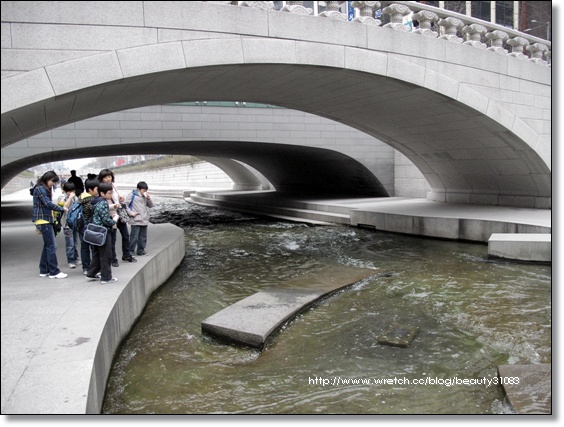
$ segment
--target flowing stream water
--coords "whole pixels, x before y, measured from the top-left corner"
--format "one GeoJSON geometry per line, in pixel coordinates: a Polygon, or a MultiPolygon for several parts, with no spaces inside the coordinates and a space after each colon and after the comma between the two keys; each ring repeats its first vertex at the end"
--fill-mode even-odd
{"type": "MultiPolygon", "coordinates": [[[[152,212],[152,223],[171,222],[186,230],[186,257],[174,274],[154,294],[117,355],[108,382],[103,412],[113,414],[240,414],[482,414],[510,412],[497,379],[497,365],[551,363],[551,267],[488,259],[486,245],[421,238],[344,226],[316,226],[259,218],[239,213],[190,205],[183,201],[163,198],[152,212]],[[382,275],[362,281],[321,301],[289,322],[270,340],[263,351],[226,345],[201,335],[201,321],[245,297],[329,264],[372,268],[382,275]],[[377,344],[378,337],[393,323],[419,327],[419,333],[407,349],[377,344]]],[[[147,251],[151,251],[151,227],[147,251]]]]}

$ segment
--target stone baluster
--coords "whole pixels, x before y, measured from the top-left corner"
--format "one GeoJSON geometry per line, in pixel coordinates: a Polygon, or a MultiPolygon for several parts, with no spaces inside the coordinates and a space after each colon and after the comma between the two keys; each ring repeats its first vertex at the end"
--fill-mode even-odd
{"type": "Polygon", "coordinates": [[[410,14],[412,11],[406,6],[401,4],[397,4],[393,3],[381,10],[384,13],[390,15],[391,22],[383,26],[386,28],[391,28],[395,30],[402,31],[410,31],[403,23],[403,17],[410,14]]]}
{"type": "Polygon", "coordinates": [[[326,17],[332,19],[338,20],[345,21],[347,20],[347,16],[340,12],[340,5],[345,1],[323,1],[325,2],[318,2],[326,4],[326,10],[320,13],[319,12],[319,16],[326,17]]]}
{"type": "Polygon", "coordinates": [[[303,5],[303,1],[287,1],[286,7],[285,5],[281,10],[281,11],[304,15],[309,15],[313,14],[313,9],[309,8],[305,8],[303,5]]]}
{"type": "Polygon", "coordinates": [[[374,14],[376,10],[380,8],[380,1],[352,1],[352,7],[360,9],[360,16],[356,17],[352,22],[356,22],[364,24],[371,25],[380,26],[381,22],[380,20],[374,19],[374,14]]]}
{"type": "Polygon", "coordinates": [[[535,43],[526,47],[526,52],[527,50],[530,54],[532,56],[528,60],[537,63],[545,64],[547,63],[543,58],[543,54],[546,52],[548,55],[548,47],[545,45],[541,43],[535,43]]]}
{"type": "Polygon", "coordinates": [[[457,36],[457,32],[464,26],[463,22],[460,19],[452,17],[448,17],[440,20],[438,23],[440,27],[443,27],[443,34],[438,38],[447,40],[458,43],[462,43],[463,39],[457,36]]]}
{"type": "Polygon", "coordinates": [[[529,59],[524,53],[524,48],[529,45],[529,41],[522,37],[515,37],[508,40],[507,43],[511,48],[512,52],[508,55],[521,59],[529,59]]]}
{"type": "Polygon", "coordinates": [[[241,1],[238,6],[243,6],[248,7],[255,8],[263,10],[273,10],[274,6],[273,1],[241,1]]]}
{"type": "Polygon", "coordinates": [[[423,10],[413,14],[412,19],[419,21],[419,27],[413,31],[414,33],[432,37],[438,37],[438,32],[432,30],[432,26],[437,23],[439,19],[437,14],[430,11],[423,10]]]}
{"type": "Polygon", "coordinates": [[[462,44],[471,46],[482,49],[486,49],[487,45],[481,41],[482,35],[486,33],[487,29],[483,26],[478,24],[471,24],[462,28],[462,33],[466,35],[466,41],[462,44]]]}
{"type": "Polygon", "coordinates": [[[507,33],[503,31],[499,30],[495,30],[485,34],[485,38],[490,41],[490,46],[485,50],[493,51],[497,53],[503,54],[507,54],[509,52],[503,48],[503,44],[509,37],[507,33]]]}

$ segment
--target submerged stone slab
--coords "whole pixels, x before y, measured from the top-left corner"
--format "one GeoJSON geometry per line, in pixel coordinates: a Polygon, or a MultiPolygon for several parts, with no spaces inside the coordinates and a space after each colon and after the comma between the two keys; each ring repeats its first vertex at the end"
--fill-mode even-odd
{"type": "Polygon", "coordinates": [[[345,287],[377,274],[378,270],[360,268],[345,266],[333,266],[314,271],[300,277],[292,279],[274,288],[256,293],[222,310],[201,322],[202,333],[224,341],[258,348],[262,348],[269,337],[285,323],[319,299],[345,287]]]}
{"type": "Polygon", "coordinates": [[[551,383],[551,364],[530,364],[528,365],[502,365],[498,366],[498,379],[506,394],[509,403],[518,414],[552,414],[551,383]]]}
{"type": "Polygon", "coordinates": [[[412,342],[419,331],[419,328],[415,326],[403,325],[397,323],[393,323],[378,339],[377,342],[382,345],[386,345],[400,347],[406,347],[412,342]]]}

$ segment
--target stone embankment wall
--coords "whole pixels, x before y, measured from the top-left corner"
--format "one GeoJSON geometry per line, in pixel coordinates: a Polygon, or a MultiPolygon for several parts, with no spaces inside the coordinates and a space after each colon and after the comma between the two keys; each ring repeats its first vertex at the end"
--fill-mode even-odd
{"type": "Polygon", "coordinates": [[[4,187],[1,190],[1,196],[8,194],[30,187],[30,182],[32,178],[20,176],[16,176],[4,187]]]}
{"type": "Polygon", "coordinates": [[[185,191],[191,190],[210,189],[232,189],[233,181],[220,169],[211,163],[205,162],[194,164],[189,164],[144,171],[125,173],[121,173],[114,171],[117,185],[122,186],[128,185],[135,187],[139,181],[146,181],[150,189],[177,189],[181,188],[185,191]]]}

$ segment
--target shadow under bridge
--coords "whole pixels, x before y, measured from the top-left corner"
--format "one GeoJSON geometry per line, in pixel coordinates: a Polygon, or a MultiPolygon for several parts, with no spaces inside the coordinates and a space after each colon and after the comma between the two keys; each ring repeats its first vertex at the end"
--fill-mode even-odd
{"type": "MultiPolygon", "coordinates": [[[[311,197],[389,197],[387,190],[368,168],[356,160],[342,153],[328,149],[294,145],[237,141],[162,141],[158,142],[130,144],[83,148],[81,155],[93,157],[106,156],[116,156],[126,154],[157,154],[190,155],[201,158],[217,165],[225,171],[234,182],[234,188],[250,188],[254,184],[255,188],[261,188],[262,184],[258,177],[253,184],[251,173],[240,173],[244,168],[226,169],[220,164],[222,159],[234,160],[250,166],[263,175],[279,194],[286,196],[311,197]]],[[[58,150],[57,157],[65,158],[65,153],[58,150]]],[[[76,157],[78,149],[74,149],[71,157],[76,157]]]]}

